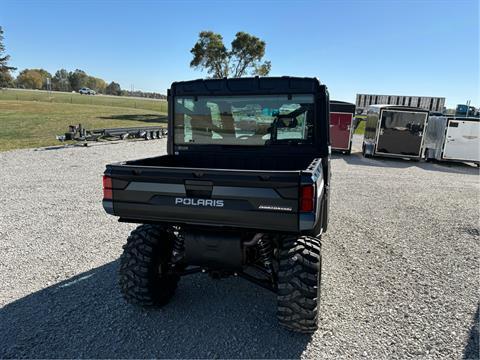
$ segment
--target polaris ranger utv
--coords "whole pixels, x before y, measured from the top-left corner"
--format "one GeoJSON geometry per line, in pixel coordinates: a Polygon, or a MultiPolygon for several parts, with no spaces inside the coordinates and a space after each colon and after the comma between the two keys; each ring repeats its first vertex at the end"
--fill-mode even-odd
{"type": "Polygon", "coordinates": [[[316,330],[319,309],[321,264],[320,237],[327,230],[329,203],[330,172],[329,153],[329,101],[327,88],[316,79],[287,77],[271,78],[256,78],[198,80],[173,83],[168,93],[168,155],[107,165],[103,180],[104,190],[103,206],[106,212],[119,217],[119,221],[142,224],[129,235],[121,260],[118,283],[127,302],[147,307],[165,305],[173,295],[180,277],[197,272],[205,272],[216,278],[232,275],[242,277],[277,293],[277,316],[280,323],[291,330],[308,333],[316,330]]]}

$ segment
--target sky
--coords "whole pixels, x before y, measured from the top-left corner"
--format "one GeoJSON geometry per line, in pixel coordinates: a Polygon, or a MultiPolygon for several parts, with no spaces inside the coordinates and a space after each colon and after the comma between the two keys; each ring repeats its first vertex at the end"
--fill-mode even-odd
{"type": "Polygon", "coordinates": [[[264,40],[267,44],[265,59],[272,62],[271,76],[295,76],[318,77],[328,88],[332,99],[355,102],[356,93],[446,97],[448,108],[471,99],[473,105],[480,106],[479,37],[479,0],[421,0],[239,1],[42,1],[0,0],[0,24],[4,29],[7,52],[11,57],[10,65],[20,68],[43,68],[53,73],[62,67],[70,70],[81,69],[94,76],[120,83],[122,87],[165,93],[171,82],[206,77],[206,73],[189,67],[192,56],[190,52],[201,30],[210,30],[221,34],[228,46],[238,31],[246,31],[264,40]]]}

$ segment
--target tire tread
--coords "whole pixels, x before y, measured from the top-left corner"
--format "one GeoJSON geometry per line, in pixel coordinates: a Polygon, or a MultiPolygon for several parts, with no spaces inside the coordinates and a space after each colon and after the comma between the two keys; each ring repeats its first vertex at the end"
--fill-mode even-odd
{"type": "Polygon", "coordinates": [[[303,236],[298,238],[285,238],[280,248],[279,255],[278,289],[277,302],[277,317],[281,325],[291,330],[304,333],[313,333],[317,328],[318,314],[320,294],[321,252],[321,244],[319,239],[307,236],[303,236]]]}

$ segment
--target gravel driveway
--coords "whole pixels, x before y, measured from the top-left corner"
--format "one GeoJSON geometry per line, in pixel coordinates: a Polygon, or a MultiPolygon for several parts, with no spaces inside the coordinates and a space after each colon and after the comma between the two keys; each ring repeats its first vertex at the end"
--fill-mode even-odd
{"type": "Polygon", "coordinates": [[[127,358],[212,358],[389,358],[478,358],[479,244],[479,176],[477,168],[465,165],[438,165],[396,160],[363,159],[359,153],[333,157],[331,219],[328,234],[323,237],[324,262],[320,329],[312,336],[295,334],[276,327],[274,295],[241,279],[233,278],[216,281],[199,274],[184,278],[172,302],[163,309],[146,312],[124,304],[116,285],[116,273],[121,247],[133,225],[117,223],[115,218],[105,214],[101,206],[101,175],[106,163],[156,155],[165,151],[165,140],[98,145],[86,148],[23,150],[0,153],[0,358],[34,357],[39,358],[127,358]]]}

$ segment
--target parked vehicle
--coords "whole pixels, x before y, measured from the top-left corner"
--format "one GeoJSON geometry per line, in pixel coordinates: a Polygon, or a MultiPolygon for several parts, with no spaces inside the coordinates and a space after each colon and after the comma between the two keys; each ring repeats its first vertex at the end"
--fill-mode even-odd
{"type": "Polygon", "coordinates": [[[432,116],[429,120],[425,135],[425,160],[469,162],[480,164],[480,118],[470,117],[438,116],[432,116]]]}
{"type": "Polygon", "coordinates": [[[474,117],[479,116],[479,111],[473,106],[462,104],[458,104],[456,108],[455,115],[457,117],[474,117]]]}
{"type": "Polygon", "coordinates": [[[85,87],[78,90],[79,94],[86,95],[96,95],[96,92],[93,90],[89,88],[85,87]]]}
{"type": "Polygon", "coordinates": [[[408,158],[415,160],[420,160],[423,152],[423,144],[424,134],[429,114],[428,110],[403,106],[387,105],[372,105],[368,108],[367,115],[367,119],[362,150],[364,156],[378,156],[408,158]]]}
{"type": "Polygon", "coordinates": [[[352,136],[355,128],[353,123],[355,111],[355,104],[341,101],[331,100],[330,103],[330,141],[332,150],[343,152],[346,154],[351,154],[352,136]]]}
{"type": "Polygon", "coordinates": [[[120,222],[144,223],[131,233],[124,248],[119,273],[120,286],[126,301],[143,306],[162,306],[170,300],[181,276],[202,271],[216,278],[232,275],[240,276],[277,293],[277,316],[280,324],[295,331],[312,332],[316,329],[319,309],[321,269],[320,236],[326,231],[328,222],[330,178],[329,139],[329,101],[327,88],[316,79],[287,77],[275,78],[257,78],[198,80],[173,83],[168,93],[168,155],[107,165],[104,177],[104,192],[103,205],[106,212],[119,217],[120,222]],[[241,126],[248,119],[248,130],[241,126]]]}

